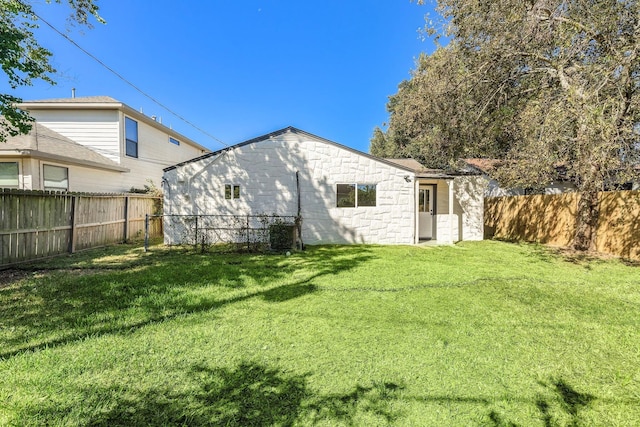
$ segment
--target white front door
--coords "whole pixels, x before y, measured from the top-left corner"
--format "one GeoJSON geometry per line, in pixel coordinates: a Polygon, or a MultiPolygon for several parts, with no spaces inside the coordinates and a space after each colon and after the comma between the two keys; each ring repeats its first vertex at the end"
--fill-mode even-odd
{"type": "Polygon", "coordinates": [[[419,229],[419,239],[429,239],[433,238],[433,186],[420,186],[419,191],[418,213],[419,229]]]}

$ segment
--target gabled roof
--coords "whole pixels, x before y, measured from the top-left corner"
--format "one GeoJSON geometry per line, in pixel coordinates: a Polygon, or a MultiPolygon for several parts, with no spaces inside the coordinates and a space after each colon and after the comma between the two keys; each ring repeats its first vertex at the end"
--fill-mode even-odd
{"type": "MultiPolygon", "coordinates": [[[[166,172],[191,163],[196,162],[214,156],[216,156],[226,151],[232,150],[258,142],[263,141],[288,133],[292,133],[321,141],[326,143],[371,159],[408,172],[416,173],[415,163],[410,165],[395,162],[389,159],[385,159],[374,156],[324,138],[318,136],[308,132],[290,126],[240,143],[235,145],[188,160],[166,168],[163,170],[166,172]]],[[[419,165],[421,170],[424,169],[419,163],[414,161],[419,165]]]]}
{"type": "Polygon", "coordinates": [[[26,156],[73,164],[107,170],[126,172],[130,170],[124,167],[92,150],[36,122],[29,133],[8,138],[5,143],[0,144],[0,156],[4,155],[26,156]]]}

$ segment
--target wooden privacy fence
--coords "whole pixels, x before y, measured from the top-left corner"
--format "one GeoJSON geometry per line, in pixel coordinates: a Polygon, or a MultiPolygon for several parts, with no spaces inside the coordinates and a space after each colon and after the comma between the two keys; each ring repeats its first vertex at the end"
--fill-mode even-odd
{"type": "MultiPolygon", "coordinates": [[[[0,189],[0,266],[101,246],[131,240],[144,239],[145,223],[145,215],[157,213],[161,210],[161,199],[142,195],[98,195],[0,189]]],[[[149,232],[151,237],[162,236],[162,220],[156,219],[151,222],[149,232]]]]}
{"type": "MultiPolygon", "coordinates": [[[[571,245],[575,233],[577,208],[579,197],[579,193],[565,193],[556,195],[543,195],[496,197],[485,198],[485,238],[493,238],[530,241],[562,246],[571,245]]],[[[600,214],[597,230],[596,247],[599,251],[631,259],[640,260],[640,191],[616,191],[614,192],[603,192],[599,194],[600,214]]]]}

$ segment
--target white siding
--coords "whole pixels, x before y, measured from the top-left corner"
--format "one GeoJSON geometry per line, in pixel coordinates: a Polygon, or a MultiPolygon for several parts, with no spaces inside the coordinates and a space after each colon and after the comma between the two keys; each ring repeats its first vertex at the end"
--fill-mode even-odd
{"type": "Polygon", "coordinates": [[[120,163],[120,136],[118,110],[31,110],[30,114],[41,124],[80,144],[88,147],[113,161],[120,163]]]}
{"type": "MultiPolygon", "coordinates": [[[[170,185],[165,190],[165,213],[182,214],[265,214],[295,215],[297,210],[296,171],[299,172],[303,225],[302,236],[305,244],[336,243],[365,243],[410,244],[414,243],[415,211],[413,182],[406,182],[405,175],[413,178],[413,174],[332,144],[294,133],[285,133],[272,139],[253,143],[219,155],[188,164],[164,174],[170,185]],[[338,183],[377,184],[377,207],[336,208],[336,187],[338,183]],[[241,198],[233,200],[224,200],[224,184],[241,185],[241,198]]],[[[173,236],[166,236],[168,243],[174,243],[173,236]]]]}
{"type": "MultiPolygon", "coordinates": [[[[126,191],[133,187],[142,188],[151,181],[160,189],[163,173],[163,169],[174,164],[203,155],[202,150],[183,141],[178,145],[169,142],[169,134],[161,130],[137,120],[138,124],[138,158],[125,156],[125,145],[124,126],[122,126],[122,159],[120,163],[125,167],[130,169],[130,172],[123,174],[124,178],[120,191],[126,191]]],[[[180,140],[177,136],[173,138],[180,140]]],[[[124,114],[122,119],[124,124],[124,114]]]]}
{"type": "MultiPolygon", "coordinates": [[[[35,110],[30,112],[37,120],[41,124],[80,144],[84,145],[111,160],[130,170],[129,172],[119,172],[74,165],[64,165],[69,168],[69,184],[72,191],[120,193],[129,191],[132,187],[140,189],[151,182],[160,189],[164,168],[176,163],[188,160],[203,154],[202,150],[186,142],[176,135],[171,135],[181,142],[179,146],[169,142],[169,133],[136,119],[138,123],[138,158],[125,156],[124,114],[117,110],[35,110]]],[[[35,161],[31,189],[41,189],[42,185],[39,173],[42,162],[35,161]]],[[[29,188],[27,182],[25,178],[25,188],[29,188]]]]}

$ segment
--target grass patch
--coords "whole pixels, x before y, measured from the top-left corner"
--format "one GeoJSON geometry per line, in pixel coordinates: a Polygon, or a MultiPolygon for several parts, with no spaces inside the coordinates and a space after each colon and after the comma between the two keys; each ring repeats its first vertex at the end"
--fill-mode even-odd
{"type": "Polygon", "coordinates": [[[1,272],[0,303],[0,425],[452,425],[522,426],[637,425],[640,421],[640,270],[615,260],[575,260],[538,246],[486,241],[446,247],[323,246],[290,255],[205,254],[156,246],[148,254],[136,246],[119,246],[85,252],[1,272]]]}

